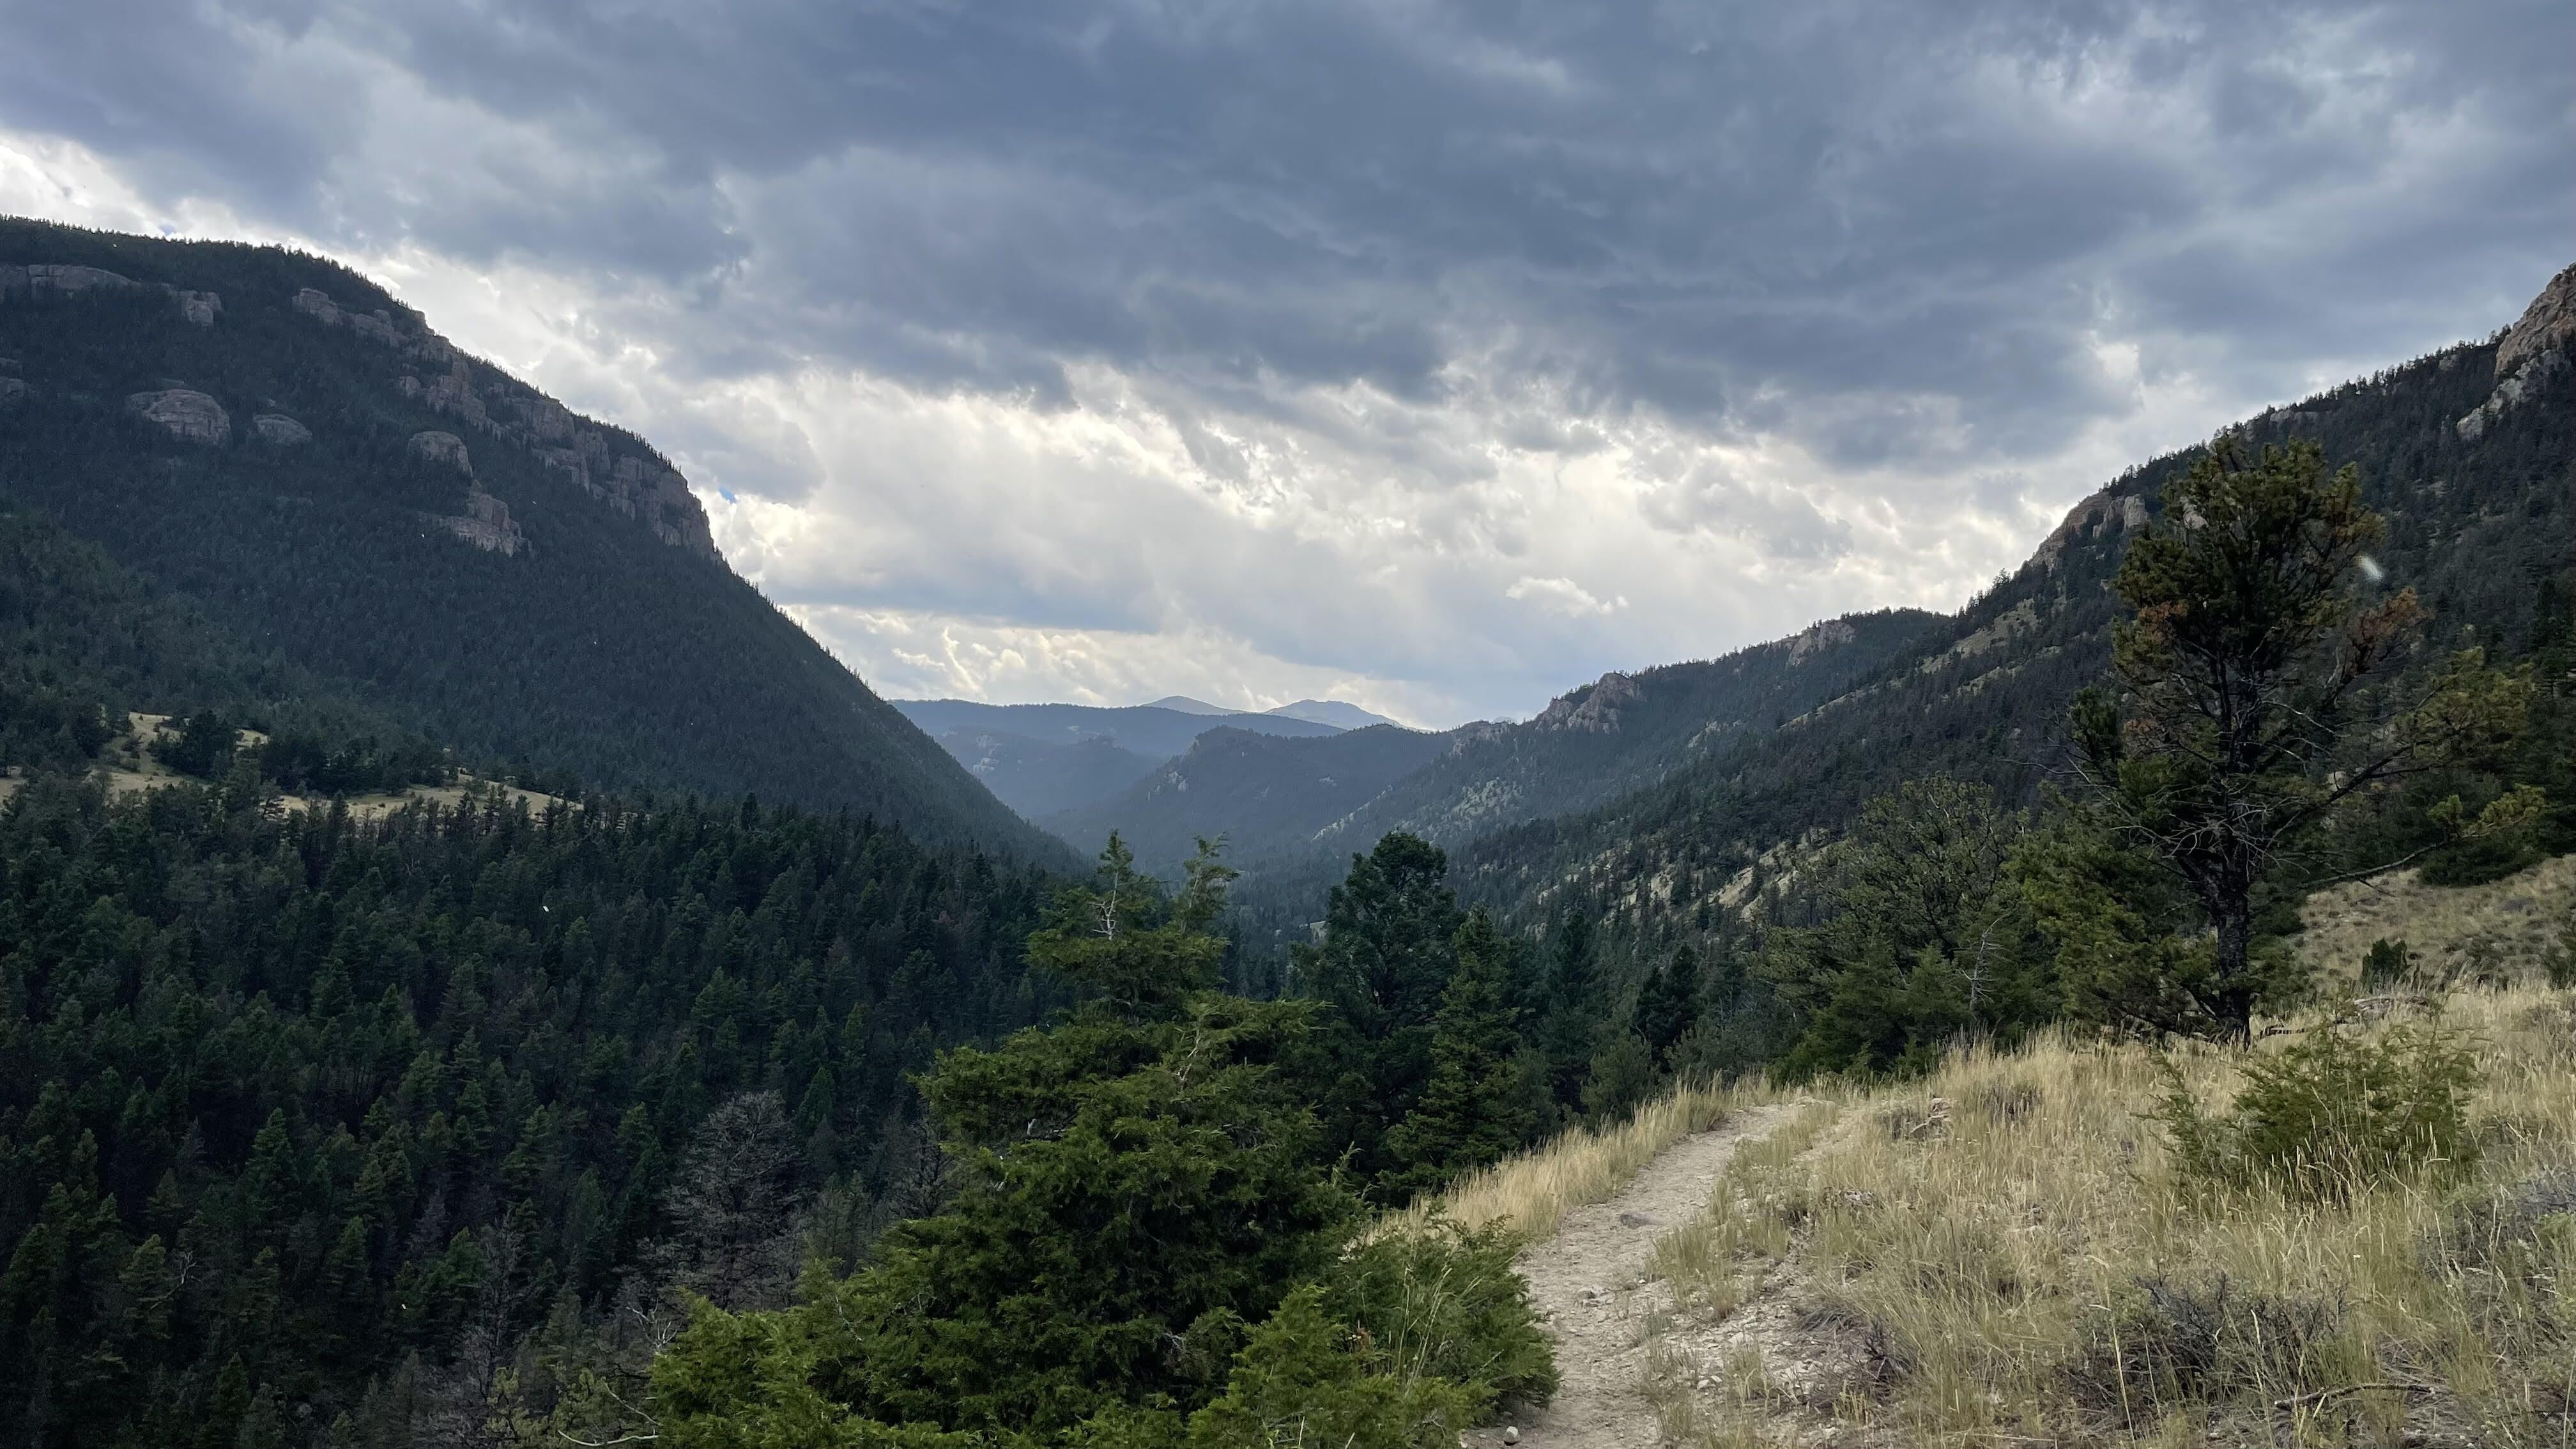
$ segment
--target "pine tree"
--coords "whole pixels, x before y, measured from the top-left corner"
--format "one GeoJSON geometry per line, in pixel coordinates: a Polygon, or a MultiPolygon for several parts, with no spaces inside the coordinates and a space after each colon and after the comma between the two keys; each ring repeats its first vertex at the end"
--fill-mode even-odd
{"type": "Polygon", "coordinates": [[[1446,880],[1446,854],[1414,835],[1389,833],[1366,855],[1354,856],[1348,878],[1330,892],[1321,943],[1291,948],[1300,989],[1332,1008],[1321,1037],[1329,1082],[1322,1111],[1334,1145],[1352,1152],[1355,1171],[1369,1179],[1389,1169],[1385,1136],[1418,1102],[1432,1068],[1432,1019],[1457,965],[1453,944],[1463,919],[1446,880]]]}
{"type": "Polygon", "coordinates": [[[1489,915],[1480,908],[1459,928],[1453,944],[1457,963],[1434,1021],[1429,1079],[1418,1105],[1389,1132],[1386,1149],[1393,1163],[1380,1183],[1379,1197],[1394,1203],[1440,1188],[1459,1174],[1496,1161],[1529,1143],[1538,1125],[1520,1054],[1521,1043],[1507,999],[1507,950],[1489,915]]]}
{"type": "MultiPolygon", "coordinates": [[[[921,1087],[959,1174],[957,1193],[940,1211],[892,1230],[871,1265],[841,1282],[811,1283],[805,1302],[774,1316],[702,1315],[654,1371],[677,1442],[743,1442],[773,1405],[793,1399],[812,1406],[800,1443],[837,1416],[950,1430],[1049,1434],[1102,1409],[1159,1402],[1194,1408],[1223,1387],[1190,1343],[1228,1339],[1334,1258],[1355,1206],[1322,1170],[1313,1116],[1278,1064],[1294,1059],[1314,1007],[1305,1001],[1251,1002],[1207,990],[1224,944],[1208,932],[1221,904],[1223,874],[1204,854],[1181,891],[1169,899],[1113,848],[1093,886],[1067,891],[1030,953],[1097,992],[1054,1029],[1021,1031],[994,1048],[943,1052],[921,1087]]],[[[936,1443],[929,1436],[874,1438],[862,1427],[855,1442],[936,1443]]]]}
{"type": "Polygon", "coordinates": [[[1881,1072],[1927,1064],[1956,1036],[2011,1037],[2056,1011],[2055,984],[2047,954],[2032,947],[2028,905],[2006,867],[2025,828],[2021,815],[1996,808],[1989,791],[1935,776],[1869,801],[1849,838],[1832,849],[1818,871],[1831,912],[1818,926],[1775,933],[1766,969],[1781,997],[1806,1018],[1781,1070],[1794,1077],[1834,1071],[1881,1072]]]}
{"type": "MultiPolygon", "coordinates": [[[[2141,1000],[2189,1002],[2185,1017],[2146,1025],[2249,1041],[2254,1009],[2275,987],[2256,960],[2257,898],[2282,864],[2341,802],[2391,781],[2496,753],[2523,728],[2529,686],[2489,670],[2475,649],[2457,656],[2412,711],[2382,711],[2364,684],[2404,652],[2423,613],[2411,588],[2375,598],[2360,577],[2365,556],[2386,534],[2385,521],[2362,504],[2356,468],[2327,473],[2321,448],[2303,440],[2254,455],[2223,437],[2167,493],[2164,521],[2131,544],[2112,584],[2131,615],[2115,629],[2114,667],[2126,705],[2095,689],[2078,697],[2072,722],[2091,805],[2111,837],[2158,860],[2196,901],[2210,933],[2209,950],[2185,965],[2191,979],[2141,982],[2141,1000]]],[[[2537,810],[2537,792],[2500,799],[2480,825],[2502,830],[2537,810]]]]}
{"type": "Polygon", "coordinates": [[[1580,1106],[1603,1025],[1597,1013],[1596,951],[1592,916],[1579,906],[1559,914],[1548,932],[1547,1006],[1538,1034],[1547,1063],[1551,1097],[1563,1108],[1580,1106]]]}
{"type": "Polygon", "coordinates": [[[1701,1009],[1699,964],[1697,955],[1689,946],[1678,948],[1668,962],[1651,973],[1643,987],[1632,1017],[1631,1031],[1648,1045],[1658,1066],[1668,1065],[1674,1048],[1696,1023],[1701,1009]]]}

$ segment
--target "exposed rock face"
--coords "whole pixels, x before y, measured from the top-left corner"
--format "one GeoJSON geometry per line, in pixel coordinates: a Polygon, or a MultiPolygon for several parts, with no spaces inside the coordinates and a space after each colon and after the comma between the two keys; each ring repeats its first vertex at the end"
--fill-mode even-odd
{"type": "MultiPolygon", "coordinates": [[[[356,314],[317,289],[305,288],[293,300],[293,308],[328,326],[344,326],[396,349],[422,365],[427,376],[405,373],[394,384],[402,396],[476,429],[530,449],[548,468],[565,474],[589,496],[644,524],[664,543],[719,561],[705,514],[682,476],[656,457],[615,454],[608,437],[553,400],[530,392],[508,378],[483,373],[478,386],[477,366],[432,332],[406,337],[388,313],[356,314]]],[[[460,436],[438,431],[415,436],[413,447],[455,464],[471,476],[460,436]]]]}
{"type": "Polygon", "coordinates": [[[467,364],[458,358],[448,374],[431,379],[426,385],[424,400],[435,411],[457,415],[479,427],[490,422],[486,405],[474,390],[467,364]]]}
{"type": "Polygon", "coordinates": [[[1608,733],[1617,730],[1622,708],[1642,698],[1643,689],[1624,673],[1610,672],[1594,683],[1558,698],[1531,722],[1533,728],[1608,733]]]}
{"type": "Polygon", "coordinates": [[[37,296],[73,296],[87,291],[125,289],[140,285],[131,279],[104,269],[68,264],[32,264],[24,266],[0,266],[0,296],[21,293],[37,296]]]}
{"type": "Polygon", "coordinates": [[[514,556],[528,545],[524,535],[509,513],[506,503],[483,490],[477,485],[470,485],[466,500],[466,511],[463,515],[437,517],[435,522],[481,549],[514,556]]]}
{"type": "Polygon", "coordinates": [[[2066,548],[2079,538],[2092,536],[2098,528],[2134,529],[2148,521],[2144,501],[2136,496],[2116,496],[2106,487],[2079,502],[2052,533],[2039,546],[2032,557],[2044,568],[2053,571],[2058,565],[2066,548]]]}
{"type": "Polygon", "coordinates": [[[259,414],[252,421],[253,432],[262,440],[273,445],[284,447],[297,446],[311,442],[312,433],[292,418],[278,414],[259,414]]]}
{"type": "Polygon", "coordinates": [[[1850,642],[1857,637],[1855,628],[1845,620],[1827,620],[1814,625],[1793,638],[1790,643],[1790,662],[1794,667],[1821,650],[1850,642]]]}
{"type": "Polygon", "coordinates": [[[2494,422],[2546,379],[2568,366],[2571,339],[2576,339],[2576,265],[2571,265],[2552,279],[2495,347],[2495,367],[2499,385],[2484,404],[2461,418],[2454,427],[2462,441],[2475,441],[2494,422]]]}
{"type": "Polygon", "coordinates": [[[705,514],[681,474],[653,459],[627,455],[610,460],[606,438],[596,430],[580,429],[573,434],[573,447],[539,447],[534,451],[549,468],[564,472],[589,495],[623,515],[643,521],[661,541],[711,559],[722,558],[714,546],[705,514]]]}
{"type": "Polygon", "coordinates": [[[414,453],[433,462],[452,466],[470,478],[472,470],[466,446],[457,435],[441,431],[423,431],[414,434],[408,442],[414,453]]]}
{"type": "Polygon", "coordinates": [[[347,325],[351,330],[387,346],[398,347],[404,344],[403,334],[388,311],[377,309],[364,313],[341,307],[325,293],[313,288],[302,288],[292,300],[291,306],[298,312],[311,316],[326,326],[347,325]]]}
{"type": "MultiPolygon", "coordinates": [[[[0,266],[0,300],[15,295],[71,297],[94,291],[119,291],[139,288],[146,285],[111,271],[77,264],[37,264],[0,266]]],[[[159,289],[175,301],[185,321],[210,328],[223,309],[218,293],[185,290],[160,283],[159,289]]]]}
{"type": "Polygon", "coordinates": [[[2501,380],[2485,403],[2457,421],[2456,430],[2462,441],[2476,441],[2491,423],[2518,404],[2544,381],[2570,365],[2565,347],[2554,346],[2525,358],[2513,372],[2501,380]]]}
{"type": "Polygon", "coordinates": [[[135,393],[127,398],[127,409],[160,428],[176,440],[206,446],[223,446],[230,441],[231,429],[228,415],[215,399],[205,394],[180,387],[154,392],[135,393]]]}
{"type": "Polygon", "coordinates": [[[570,441],[576,430],[573,416],[569,411],[550,399],[531,395],[514,395],[504,400],[533,438],[542,443],[559,444],[570,441]]]}
{"type": "Polygon", "coordinates": [[[2554,277],[2497,345],[2495,356],[2496,374],[2501,379],[2518,370],[2525,362],[2576,337],[2576,265],[2571,265],[2554,277]]]}

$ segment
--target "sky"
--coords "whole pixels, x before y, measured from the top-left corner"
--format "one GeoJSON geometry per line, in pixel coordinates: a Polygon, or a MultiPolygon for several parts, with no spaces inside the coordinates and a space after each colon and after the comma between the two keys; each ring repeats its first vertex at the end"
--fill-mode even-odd
{"type": "Polygon", "coordinates": [[[299,243],[381,279],[453,340],[583,410],[641,431],[684,467],[731,562],[886,695],[1129,703],[1177,692],[1244,708],[1338,696],[1425,726],[1521,715],[1602,672],[1717,654],[1856,609],[1958,606],[2121,469],[2275,403],[2506,325],[2576,249],[2576,8],[2546,4],[1628,3],[1405,0],[616,0],[410,4],[293,0],[0,0],[0,211],[122,229],[299,243]]]}

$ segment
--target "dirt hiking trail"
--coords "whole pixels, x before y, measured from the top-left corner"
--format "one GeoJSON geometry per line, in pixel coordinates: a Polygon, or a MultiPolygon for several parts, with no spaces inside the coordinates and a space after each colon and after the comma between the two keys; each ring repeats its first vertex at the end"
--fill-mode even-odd
{"type": "MultiPolygon", "coordinates": [[[[1767,1105],[1733,1113],[1711,1130],[1690,1136],[1663,1152],[1613,1198],[1570,1212],[1556,1234],[1523,1250],[1516,1265],[1529,1284],[1531,1301],[1554,1339],[1560,1385],[1552,1403],[1516,1426],[1526,1449],[1649,1449],[1660,1442],[1656,1415],[1637,1387],[1644,1355],[1638,1309],[1629,1292],[1647,1277],[1657,1240],[1694,1220],[1705,1208],[1739,1144],[1768,1135],[1786,1109],[1767,1105]]],[[[1481,1449],[1506,1443],[1502,1428],[1467,1435],[1464,1443],[1481,1449]]]]}

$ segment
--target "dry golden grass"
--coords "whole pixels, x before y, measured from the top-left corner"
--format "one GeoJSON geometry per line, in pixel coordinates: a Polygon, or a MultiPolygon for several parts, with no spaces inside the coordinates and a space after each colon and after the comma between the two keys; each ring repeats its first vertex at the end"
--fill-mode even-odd
{"type": "MultiPolygon", "coordinates": [[[[1840,1323],[1882,1361],[1879,1381],[1830,1409],[1789,1411],[1740,1387],[1664,1415],[1709,1444],[1788,1434],[1804,1416],[1868,1426],[1898,1442],[2398,1442],[2401,1429],[2470,1444],[2576,1443],[2576,1223],[2561,1215],[2514,1245],[2476,1241],[2497,1219],[2478,1212],[2576,1165],[2576,1015],[2569,993],[2523,987],[2455,997],[2445,1019],[2480,1043],[2484,1161],[2469,1182],[2443,1182],[2435,1170],[2325,1205],[2257,1191],[2198,1206],[2176,1181],[2160,1124],[2146,1117],[2165,1087],[2148,1052],[2057,1038],[2018,1054],[1964,1053],[1920,1084],[1846,1099],[1837,1131],[1816,1135],[1838,1104],[1824,1103],[1767,1151],[1740,1155],[1707,1220],[1669,1238],[1659,1263],[1689,1330],[1743,1309],[1757,1294],[1791,1295],[1804,1318],[1840,1323]],[[2178,1391],[2167,1359],[2202,1355],[2183,1365],[2178,1391]]],[[[2239,1076],[2231,1054],[2197,1049],[2175,1060],[2203,1101],[2225,1102],[2239,1076]]],[[[1705,1359],[1675,1352],[1670,1372],[1707,1373],[1705,1359]]]]}
{"type": "MultiPolygon", "coordinates": [[[[2405,876],[2317,901],[2306,951],[2348,981],[2370,940],[2401,936],[2438,975],[2474,941],[2501,986],[2465,985],[2438,1000],[2438,1021],[2473,1042],[2483,1077],[2474,1108],[2480,1157],[2465,1175],[2442,1163],[2323,1202],[2269,1189],[2212,1191],[2181,1179],[2156,1108],[2170,1087],[2153,1052],[2058,1034],[2015,1052],[1963,1051],[1926,1079],[1890,1088],[1815,1088],[1788,1105],[1768,1137],[1738,1148],[1706,1214],[1659,1244],[1642,1383],[1672,1442],[1705,1448],[1799,1443],[2471,1445],[2576,1446],[2576,997],[2536,979],[2544,925],[2555,930],[2576,898],[2576,856],[2482,887],[2442,891],[2405,876]]],[[[1659,1151],[1737,1107],[1788,1099],[1758,1082],[1732,1091],[1692,1087],[1607,1133],[1577,1133],[1463,1181],[1437,1206],[1469,1225],[1504,1220],[1532,1238],[1549,1234],[1572,1207],[1610,1197],[1659,1151]]],[[[2224,1109],[2242,1081],[2242,1053],[2185,1046],[2169,1058],[2202,1104],[2224,1109]]]]}
{"type": "Polygon", "coordinates": [[[2576,921],[2576,854],[2550,860],[2506,878],[2479,886],[2446,888],[2424,885],[2416,871],[2408,870],[2318,893],[2302,909],[2306,927],[2296,945],[2302,956],[2324,976],[2356,980],[2361,962],[2375,939],[2404,941],[2421,969],[2445,977],[2494,970],[2508,976],[2530,973],[2560,931],[2576,921]]]}
{"type": "Polygon", "coordinates": [[[1731,1111],[1778,1099],[1778,1094],[1757,1078],[1722,1088],[1688,1085],[1642,1108],[1629,1121],[1601,1130],[1575,1129],[1542,1146],[1462,1178],[1436,1200],[1418,1201],[1395,1222],[1415,1225],[1435,1211],[1471,1229],[1503,1222],[1520,1237],[1541,1237],[1553,1232],[1569,1210],[1611,1197],[1657,1155],[1686,1136],[1713,1128],[1731,1111]]]}

